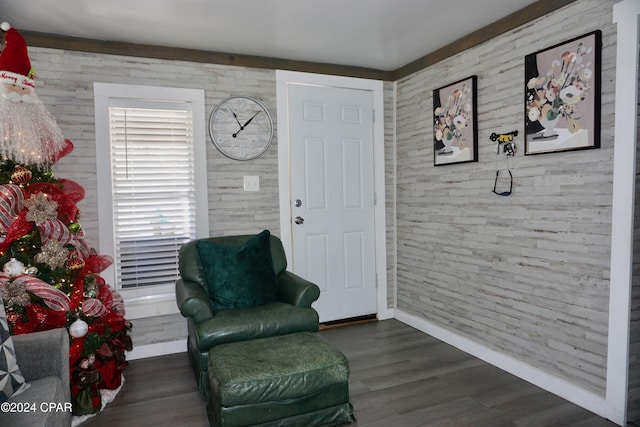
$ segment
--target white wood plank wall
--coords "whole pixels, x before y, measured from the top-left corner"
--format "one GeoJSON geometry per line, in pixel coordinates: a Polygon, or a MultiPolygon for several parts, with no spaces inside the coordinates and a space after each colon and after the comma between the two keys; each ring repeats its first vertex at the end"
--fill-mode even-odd
{"type": "MultiPolygon", "coordinates": [[[[95,144],[93,82],[100,82],[205,89],[207,115],[219,101],[230,95],[249,95],[261,100],[272,113],[275,123],[275,73],[271,70],[250,69],[177,61],[171,61],[66,51],[29,47],[31,63],[38,73],[37,93],[55,117],[66,137],[74,142],[75,150],[55,166],[54,173],[59,177],[77,180],[86,189],[86,197],[79,205],[82,214],[80,221],[92,246],[98,247],[98,229],[96,166],[95,144]]],[[[277,143],[275,139],[267,152],[261,158],[247,162],[234,161],[225,157],[213,146],[207,131],[208,190],[210,235],[222,235],[257,232],[268,228],[275,234],[279,234],[277,167],[277,143]],[[243,175],[259,175],[261,188],[259,192],[243,192],[243,175]]],[[[186,339],[186,320],[177,315],[134,320],[132,335],[135,346],[186,339]]]]}
{"type": "MultiPolygon", "coordinates": [[[[606,360],[611,211],[615,29],[611,21],[612,0],[580,0],[549,15],[396,82],[385,82],[385,142],[389,305],[416,315],[598,394],[604,395],[606,360]],[[602,149],[523,157],[524,55],[596,29],[603,30],[602,107],[602,149]],[[478,75],[479,163],[434,167],[432,140],[432,90],[471,75],[478,75]],[[512,197],[497,197],[490,192],[495,174],[495,146],[488,138],[492,131],[508,131],[519,129],[518,152],[511,165],[515,181],[512,197]]],[[[205,89],[207,113],[220,100],[232,94],[252,95],[269,107],[277,127],[275,76],[274,71],[186,62],[94,54],[33,47],[29,49],[32,64],[38,73],[37,92],[59,123],[66,137],[76,143],[75,151],[56,166],[56,176],[78,180],[85,188],[88,196],[79,205],[89,242],[97,247],[96,163],[93,106],[93,82],[103,82],[205,89]]],[[[276,141],[260,159],[244,163],[226,159],[207,139],[210,235],[249,233],[267,228],[279,233],[276,141]],[[242,192],[243,175],[260,175],[261,192],[242,192]]],[[[180,316],[167,316],[134,323],[134,342],[156,343],[164,339],[158,325],[166,332],[166,342],[185,338],[186,329],[180,316]]]]}
{"type": "MultiPolygon", "coordinates": [[[[93,103],[93,82],[100,82],[205,89],[207,115],[219,101],[231,95],[249,95],[262,101],[272,114],[275,123],[275,79],[273,70],[252,69],[177,61],[170,61],[65,51],[43,48],[29,48],[33,67],[38,71],[37,92],[59,123],[66,137],[74,141],[75,149],[68,157],[61,160],[55,170],[57,176],[76,179],[85,187],[88,196],[80,205],[83,212],[82,223],[90,239],[97,239],[96,166],[93,103]]],[[[258,159],[246,162],[233,161],[223,156],[212,144],[207,129],[207,145],[210,228],[211,235],[249,233],[267,228],[279,235],[277,188],[277,142],[275,138],[269,150],[258,159]],[[243,175],[260,175],[260,192],[243,192],[243,175]]]]}
{"type": "Polygon", "coordinates": [[[416,73],[397,82],[397,286],[398,309],[420,317],[602,396],[605,390],[611,220],[615,43],[615,28],[611,21],[614,1],[582,0],[416,73]],[[524,157],[524,56],[596,29],[603,31],[602,104],[602,149],[528,156],[524,157]],[[433,167],[432,90],[472,75],[478,75],[479,163],[433,167]],[[514,176],[514,193],[509,197],[498,197],[491,192],[495,175],[495,144],[488,139],[491,132],[506,132],[519,129],[517,156],[509,162],[514,176]]]}

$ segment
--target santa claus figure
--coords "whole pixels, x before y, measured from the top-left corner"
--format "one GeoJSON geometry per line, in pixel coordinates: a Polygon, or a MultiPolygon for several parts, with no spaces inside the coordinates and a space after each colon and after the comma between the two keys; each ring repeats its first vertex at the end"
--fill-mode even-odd
{"type": "Polygon", "coordinates": [[[35,74],[32,69],[28,55],[26,42],[20,33],[10,26],[6,21],[0,25],[3,34],[2,41],[2,50],[0,54],[0,152],[1,160],[11,160],[20,164],[40,166],[46,168],[56,161],[62,152],[68,148],[68,143],[65,139],[54,118],[41,102],[35,91],[35,74]]]}

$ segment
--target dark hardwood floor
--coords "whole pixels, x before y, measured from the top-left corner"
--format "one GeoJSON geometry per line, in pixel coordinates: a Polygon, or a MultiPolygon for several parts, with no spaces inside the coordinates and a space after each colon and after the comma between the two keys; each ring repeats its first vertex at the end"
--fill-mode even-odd
{"type": "MultiPolygon", "coordinates": [[[[351,400],[358,421],[350,426],[368,427],[455,426],[501,427],[565,426],[578,427],[615,426],[614,424],[539,388],[500,370],[395,320],[385,320],[323,330],[319,332],[348,356],[351,368],[350,385],[351,400]]],[[[125,385],[114,401],[103,411],[84,423],[82,427],[147,426],[161,427],[176,426],[208,427],[204,401],[198,393],[186,353],[182,353],[132,361],[125,371],[125,385]]]]}

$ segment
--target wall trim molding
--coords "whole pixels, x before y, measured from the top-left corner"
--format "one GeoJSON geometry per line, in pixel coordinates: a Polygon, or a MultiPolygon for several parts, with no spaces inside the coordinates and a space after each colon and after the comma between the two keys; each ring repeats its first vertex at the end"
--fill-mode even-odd
{"type": "Polygon", "coordinates": [[[141,359],[184,352],[186,356],[187,346],[187,340],[185,339],[173,341],[156,343],[139,346],[135,346],[130,352],[126,352],[126,359],[130,361],[131,360],[141,359]]]}
{"type": "MultiPolygon", "coordinates": [[[[385,318],[393,318],[435,338],[440,340],[520,378],[590,411],[602,417],[606,417],[606,402],[604,398],[568,382],[499,352],[489,348],[419,317],[402,310],[390,309],[386,313],[385,318]]],[[[132,351],[126,353],[127,360],[133,360],[178,353],[186,352],[187,339],[150,344],[134,347],[132,351]]]]}
{"type": "Polygon", "coordinates": [[[304,61],[220,52],[132,43],[100,40],[23,30],[21,32],[28,46],[94,53],[192,62],[275,70],[277,69],[351,77],[355,77],[385,81],[392,79],[392,72],[362,67],[304,61]]]}
{"type": "Polygon", "coordinates": [[[492,23],[424,56],[402,67],[397,69],[392,73],[394,81],[407,76],[427,67],[435,64],[459,53],[488,41],[500,35],[548,14],[556,10],[572,3],[577,0],[540,0],[492,23]]]}
{"type": "Polygon", "coordinates": [[[21,32],[29,46],[96,53],[185,61],[277,70],[275,69],[370,79],[386,81],[395,81],[470,48],[490,40],[495,37],[572,3],[577,0],[539,0],[534,3],[488,25],[395,70],[389,71],[361,67],[258,56],[151,45],[91,39],[23,30],[21,32]]]}
{"type": "Polygon", "coordinates": [[[606,417],[606,402],[604,398],[564,380],[502,353],[480,344],[472,340],[405,311],[394,309],[394,315],[395,319],[419,330],[459,349],[541,388],[602,417],[606,417]]]}

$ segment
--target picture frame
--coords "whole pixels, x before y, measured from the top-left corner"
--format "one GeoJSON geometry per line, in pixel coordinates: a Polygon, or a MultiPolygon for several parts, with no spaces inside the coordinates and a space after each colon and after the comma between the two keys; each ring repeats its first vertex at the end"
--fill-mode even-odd
{"type": "Polygon", "coordinates": [[[600,148],[601,63],[602,42],[601,30],[596,30],[525,56],[524,108],[525,118],[525,155],[600,148]]]}
{"type": "Polygon", "coordinates": [[[477,76],[474,75],[439,88],[433,91],[433,127],[434,149],[434,166],[448,165],[461,163],[478,162],[478,136],[477,113],[477,76]]]}

